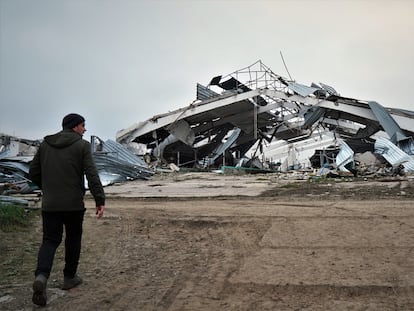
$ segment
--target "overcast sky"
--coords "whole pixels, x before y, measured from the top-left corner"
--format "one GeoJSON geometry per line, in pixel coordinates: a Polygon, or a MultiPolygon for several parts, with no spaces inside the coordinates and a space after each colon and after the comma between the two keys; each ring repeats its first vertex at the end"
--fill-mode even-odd
{"type": "Polygon", "coordinates": [[[341,95],[366,100],[375,100],[384,106],[413,110],[414,70],[414,1],[299,1],[242,1],[234,0],[212,1],[89,0],[0,0],[0,132],[28,139],[37,139],[60,130],[63,116],[74,111],[86,117],[86,139],[95,134],[103,139],[115,139],[117,131],[156,115],[186,106],[195,99],[196,82],[207,85],[213,76],[227,74],[250,65],[259,59],[274,72],[287,77],[280,55],[281,50],[290,73],[297,82],[306,84],[322,82],[333,86],[341,95]]]}

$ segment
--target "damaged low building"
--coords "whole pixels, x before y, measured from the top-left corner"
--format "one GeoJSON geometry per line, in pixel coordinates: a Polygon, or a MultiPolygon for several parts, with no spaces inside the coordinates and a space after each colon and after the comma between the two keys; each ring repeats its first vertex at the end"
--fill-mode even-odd
{"type": "Polygon", "coordinates": [[[259,60],[252,65],[224,76],[216,76],[205,86],[197,84],[196,98],[190,105],[171,112],[155,116],[148,120],[133,125],[117,132],[117,142],[125,146],[144,145],[152,157],[165,163],[173,163],[182,167],[219,167],[223,165],[236,165],[245,157],[260,158],[263,162],[276,163],[285,170],[297,167],[310,166],[309,159],[316,149],[323,150],[333,145],[339,148],[343,142],[355,153],[374,151],[382,154],[391,166],[402,165],[407,172],[412,170],[412,156],[414,152],[414,112],[401,109],[386,108],[374,101],[367,101],[342,96],[332,87],[323,83],[312,83],[309,87],[276,74],[259,60]],[[302,154],[307,154],[303,165],[299,159],[302,154]],[[397,150],[400,155],[396,158],[387,153],[395,154],[397,150]]]}

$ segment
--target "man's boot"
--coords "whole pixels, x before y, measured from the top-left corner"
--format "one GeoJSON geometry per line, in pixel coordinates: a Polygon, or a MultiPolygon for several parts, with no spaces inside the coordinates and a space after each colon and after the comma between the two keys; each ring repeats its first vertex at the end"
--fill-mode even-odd
{"type": "Polygon", "coordinates": [[[81,284],[82,283],[82,279],[77,275],[76,275],[72,278],[64,277],[64,282],[62,288],[64,290],[68,290],[77,286],[81,284]]]}
{"type": "Polygon", "coordinates": [[[47,302],[46,288],[47,286],[47,279],[44,275],[40,274],[35,277],[35,280],[33,284],[33,290],[34,292],[32,298],[32,302],[37,305],[41,306],[45,306],[47,302]]]}

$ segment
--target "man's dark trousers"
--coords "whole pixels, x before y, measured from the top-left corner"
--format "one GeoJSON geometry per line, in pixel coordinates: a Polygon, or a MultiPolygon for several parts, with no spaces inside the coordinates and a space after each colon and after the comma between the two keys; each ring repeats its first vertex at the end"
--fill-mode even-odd
{"type": "Polygon", "coordinates": [[[81,249],[82,227],[85,209],[81,211],[59,212],[42,212],[43,228],[43,237],[42,244],[39,250],[37,268],[35,272],[35,276],[41,274],[48,278],[49,278],[53,263],[54,258],[56,251],[62,240],[63,234],[63,228],[65,228],[65,266],[63,271],[64,277],[73,278],[76,273],[79,261],[81,249]]]}

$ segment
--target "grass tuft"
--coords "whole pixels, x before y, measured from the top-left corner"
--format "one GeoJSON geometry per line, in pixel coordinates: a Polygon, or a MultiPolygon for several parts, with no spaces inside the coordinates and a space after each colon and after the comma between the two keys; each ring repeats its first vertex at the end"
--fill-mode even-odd
{"type": "Polygon", "coordinates": [[[0,230],[6,232],[13,231],[21,227],[25,227],[29,225],[29,219],[26,211],[24,207],[15,205],[5,204],[0,204],[0,230]]]}

